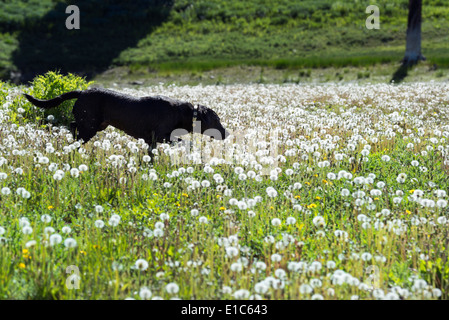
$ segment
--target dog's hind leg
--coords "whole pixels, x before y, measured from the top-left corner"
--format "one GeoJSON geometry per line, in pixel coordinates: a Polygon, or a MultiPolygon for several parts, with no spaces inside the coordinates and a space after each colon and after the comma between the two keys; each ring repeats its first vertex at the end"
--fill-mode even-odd
{"type": "Polygon", "coordinates": [[[77,130],[78,132],[77,126],[75,121],[74,121],[70,123],[70,132],[72,133],[73,139],[77,140],[77,130]]]}

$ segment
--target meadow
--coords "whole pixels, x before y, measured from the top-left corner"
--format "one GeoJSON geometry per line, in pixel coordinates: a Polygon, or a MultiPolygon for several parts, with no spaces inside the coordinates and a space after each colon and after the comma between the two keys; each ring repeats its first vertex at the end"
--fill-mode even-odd
{"type": "Polygon", "coordinates": [[[233,135],[223,142],[194,136],[185,138],[196,141],[190,153],[184,145],[161,144],[154,150],[155,162],[150,163],[146,144],[109,127],[85,145],[73,140],[68,130],[52,123],[53,117],[34,109],[20,95],[31,88],[0,85],[0,299],[393,299],[448,299],[449,290],[449,265],[448,256],[449,88],[447,83],[430,82],[397,85],[387,84],[257,84],[218,86],[151,86],[137,90],[124,88],[119,90],[137,96],[160,94],[212,107],[233,135]],[[29,121],[32,112],[40,116],[29,121]]]}

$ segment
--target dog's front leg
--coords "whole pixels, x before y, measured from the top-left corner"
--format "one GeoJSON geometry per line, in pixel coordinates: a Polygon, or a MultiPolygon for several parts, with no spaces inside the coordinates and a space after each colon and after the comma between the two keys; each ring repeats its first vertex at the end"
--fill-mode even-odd
{"type": "Polygon", "coordinates": [[[153,139],[154,140],[147,141],[145,142],[149,145],[148,149],[148,153],[150,157],[151,158],[150,163],[154,163],[154,156],[155,156],[153,152],[157,147],[157,141],[153,139]]]}
{"type": "Polygon", "coordinates": [[[72,134],[74,140],[76,141],[78,140],[77,137],[77,125],[75,121],[74,121],[70,123],[70,131],[72,134]]]}

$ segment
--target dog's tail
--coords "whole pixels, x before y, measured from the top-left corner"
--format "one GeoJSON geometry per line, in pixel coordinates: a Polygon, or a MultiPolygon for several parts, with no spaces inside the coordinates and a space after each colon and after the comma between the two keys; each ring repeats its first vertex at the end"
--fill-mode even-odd
{"type": "Polygon", "coordinates": [[[79,97],[81,95],[82,91],[73,91],[66,93],[59,96],[53,99],[47,100],[43,100],[37,99],[27,94],[23,94],[27,99],[29,101],[34,105],[40,108],[48,109],[53,108],[59,105],[66,100],[74,99],[79,97]]]}

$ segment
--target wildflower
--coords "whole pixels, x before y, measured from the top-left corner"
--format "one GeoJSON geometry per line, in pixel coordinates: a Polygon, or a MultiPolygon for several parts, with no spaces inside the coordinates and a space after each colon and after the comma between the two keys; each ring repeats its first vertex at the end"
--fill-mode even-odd
{"type": "Polygon", "coordinates": [[[274,226],[280,226],[281,224],[281,220],[277,218],[273,218],[275,219],[272,219],[271,224],[274,226]]]}
{"type": "Polygon", "coordinates": [[[309,294],[313,292],[313,288],[310,285],[306,284],[302,284],[299,289],[300,293],[303,294],[309,294]]]}
{"type": "Polygon", "coordinates": [[[111,217],[108,222],[110,226],[115,227],[119,225],[120,221],[120,217],[118,215],[115,215],[111,216],[111,217]]]}
{"type": "Polygon", "coordinates": [[[58,234],[52,234],[49,239],[50,245],[53,246],[61,243],[62,241],[62,237],[58,234]]]}
{"type": "Polygon", "coordinates": [[[209,187],[210,187],[210,182],[206,180],[203,180],[201,183],[202,187],[206,188],[209,187]]]}
{"type": "Polygon", "coordinates": [[[145,271],[148,267],[149,265],[147,261],[143,259],[138,259],[135,263],[135,267],[141,271],[145,271]]]}
{"type": "Polygon", "coordinates": [[[52,227],[46,227],[44,230],[44,234],[51,234],[55,232],[55,229],[52,227]]]}
{"type": "Polygon", "coordinates": [[[271,260],[274,262],[280,262],[282,258],[282,256],[278,254],[274,254],[271,256],[271,260]]]}
{"type": "Polygon", "coordinates": [[[172,283],[167,284],[165,288],[165,290],[168,292],[166,293],[173,294],[177,294],[179,291],[179,286],[175,283],[172,282],[172,283]]]}
{"type": "Polygon", "coordinates": [[[77,243],[75,239],[71,238],[67,238],[64,242],[65,247],[69,248],[73,248],[77,246],[77,243]]]}
{"type": "Polygon", "coordinates": [[[80,176],[79,175],[80,171],[78,169],[74,168],[73,167],[70,171],[71,176],[76,178],[80,176]]]}
{"type": "Polygon", "coordinates": [[[23,234],[28,235],[32,233],[33,231],[33,230],[30,226],[26,226],[22,228],[22,230],[23,234]]]}
{"type": "Polygon", "coordinates": [[[363,253],[361,256],[362,260],[365,261],[370,261],[372,259],[372,255],[369,253],[363,253]]]}
{"type": "Polygon", "coordinates": [[[400,173],[397,178],[398,179],[396,179],[398,183],[404,183],[407,177],[408,176],[404,173],[400,173]]]}
{"type": "Polygon", "coordinates": [[[96,227],[100,229],[104,227],[105,224],[103,220],[96,220],[94,224],[95,226],[96,227]]]}
{"type": "Polygon", "coordinates": [[[286,224],[289,225],[294,225],[296,223],[296,219],[293,217],[288,217],[286,220],[286,224]]]}
{"type": "Polygon", "coordinates": [[[241,300],[242,299],[247,299],[250,295],[249,291],[244,289],[239,289],[241,290],[238,290],[233,294],[234,298],[241,300]]]}
{"type": "Polygon", "coordinates": [[[1,189],[1,193],[6,196],[10,194],[11,192],[10,188],[6,187],[4,187],[1,189]]]}
{"type": "Polygon", "coordinates": [[[164,223],[160,222],[156,222],[154,227],[157,229],[162,229],[160,230],[164,229],[164,223]]]}
{"type": "Polygon", "coordinates": [[[143,300],[149,300],[151,298],[152,294],[151,290],[146,287],[144,287],[140,289],[139,294],[140,298],[143,300]]]}
{"type": "Polygon", "coordinates": [[[164,235],[164,231],[161,229],[156,229],[153,231],[153,235],[156,237],[162,237],[164,235]]]}
{"type": "Polygon", "coordinates": [[[226,253],[228,257],[232,258],[238,256],[239,252],[239,250],[237,248],[230,246],[226,248],[226,253]]]}
{"type": "Polygon", "coordinates": [[[236,263],[232,263],[230,267],[231,271],[236,272],[241,272],[243,269],[243,265],[241,263],[237,262],[236,263]]]}
{"type": "Polygon", "coordinates": [[[442,225],[446,224],[448,220],[447,219],[445,216],[441,216],[437,218],[437,222],[442,225]]]}
{"type": "Polygon", "coordinates": [[[437,199],[436,206],[439,208],[445,208],[447,206],[448,202],[446,200],[440,199],[438,201],[437,199]]]}
{"type": "Polygon", "coordinates": [[[63,180],[62,179],[64,176],[64,172],[61,170],[57,170],[55,174],[53,175],[53,179],[57,181],[63,180]]]}
{"type": "Polygon", "coordinates": [[[268,187],[266,190],[267,195],[272,198],[276,197],[278,193],[277,192],[273,187],[268,187]]]}
{"type": "Polygon", "coordinates": [[[34,240],[31,240],[29,241],[25,244],[26,249],[27,248],[37,245],[36,244],[38,243],[34,240]]]}
{"type": "Polygon", "coordinates": [[[318,228],[322,228],[325,227],[326,224],[324,218],[321,216],[317,216],[312,220],[314,221],[312,221],[314,225],[318,228]]]}
{"type": "Polygon", "coordinates": [[[267,293],[270,287],[264,282],[258,282],[260,283],[256,283],[254,287],[255,292],[259,294],[263,294],[267,293]]]}
{"type": "Polygon", "coordinates": [[[45,223],[49,223],[52,219],[51,216],[47,215],[49,214],[45,214],[41,216],[41,221],[45,223]]]}

